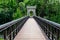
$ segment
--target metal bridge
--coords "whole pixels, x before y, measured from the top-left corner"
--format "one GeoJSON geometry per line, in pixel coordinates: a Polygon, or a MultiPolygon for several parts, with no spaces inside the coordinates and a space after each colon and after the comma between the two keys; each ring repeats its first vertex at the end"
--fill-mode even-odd
{"type": "Polygon", "coordinates": [[[7,23],[0,26],[0,34],[3,35],[3,39],[6,40],[60,40],[60,24],[58,24],[54,22],[48,20],[40,17],[34,16],[31,18],[28,16],[24,17],[23,17],[19,19],[15,20],[12,21],[7,23]]]}

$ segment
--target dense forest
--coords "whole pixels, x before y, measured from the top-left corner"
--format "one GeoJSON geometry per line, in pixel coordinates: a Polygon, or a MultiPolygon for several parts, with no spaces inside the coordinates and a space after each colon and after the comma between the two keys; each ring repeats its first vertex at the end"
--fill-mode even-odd
{"type": "Polygon", "coordinates": [[[13,20],[19,18],[23,16],[25,16],[25,3],[24,5],[23,0],[0,0],[0,24],[4,24],[5,23],[13,20]]]}
{"type": "Polygon", "coordinates": [[[60,23],[60,17],[59,19],[60,15],[60,1],[58,0],[0,0],[0,24],[4,24],[5,23],[13,20],[21,17],[26,16],[27,12],[26,14],[26,6],[35,6],[36,5],[37,6],[36,11],[36,15],[47,19],[55,22],[60,23]]]}

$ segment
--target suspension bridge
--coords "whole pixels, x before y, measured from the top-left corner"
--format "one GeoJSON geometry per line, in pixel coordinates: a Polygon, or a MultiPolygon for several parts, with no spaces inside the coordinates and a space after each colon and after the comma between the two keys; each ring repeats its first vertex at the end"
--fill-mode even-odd
{"type": "Polygon", "coordinates": [[[35,12],[36,6],[32,6],[34,7],[27,7],[28,13],[27,11],[28,15],[27,13],[28,16],[23,17],[16,20],[14,20],[10,22],[4,24],[0,26],[0,33],[4,34],[3,35],[3,39],[6,40],[60,40],[60,24],[53,22],[43,18],[36,16],[35,12]],[[33,11],[34,14],[33,17],[30,17],[30,11],[33,11]]]}

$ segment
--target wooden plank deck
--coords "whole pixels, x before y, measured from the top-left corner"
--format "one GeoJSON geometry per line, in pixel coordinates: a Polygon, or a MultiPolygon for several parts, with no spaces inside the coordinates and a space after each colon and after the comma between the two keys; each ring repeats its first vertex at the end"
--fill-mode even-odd
{"type": "Polygon", "coordinates": [[[45,35],[42,31],[42,30],[37,23],[33,18],[29,18],[22,28],[18,34],[15,38],[14,40],[48,40],[45,35]]]}

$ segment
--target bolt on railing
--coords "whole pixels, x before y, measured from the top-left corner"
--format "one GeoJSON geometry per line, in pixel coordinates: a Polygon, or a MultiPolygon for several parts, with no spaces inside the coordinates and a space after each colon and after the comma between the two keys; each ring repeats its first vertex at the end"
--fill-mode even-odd
{"type": "Polygon", "coordinates": [[[38,23],[40,26],[44,31],[47,36],[50,40],[60,40],[60,24],[53,22],[43,18],[34,16],[34,18],[38,23]]]}
{"type": "Polygon", "coordinates": [[[22,27],[23,25],[29,17],[22,17],[22,18],[15,20],[12,21],[7,23],[0,26],[0,38],[1,36],[2,34],[3,36],[3,38],[1,39],[6,40],[13,40],[22,27]]]}

